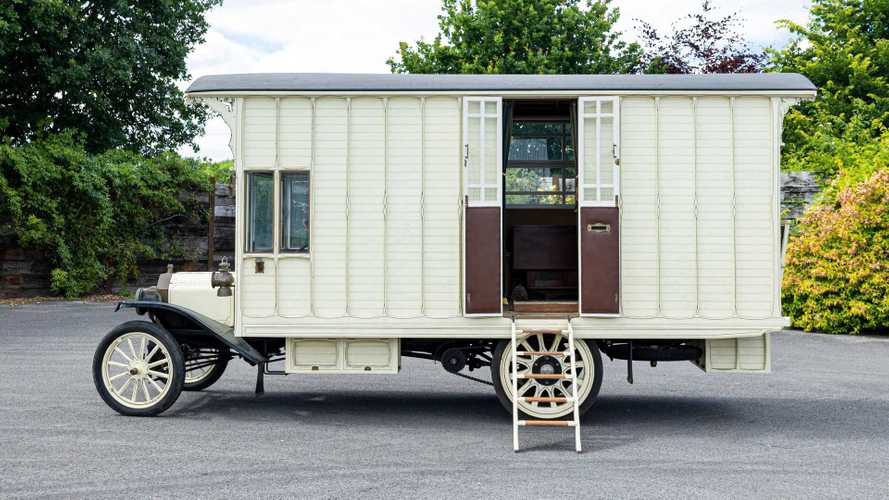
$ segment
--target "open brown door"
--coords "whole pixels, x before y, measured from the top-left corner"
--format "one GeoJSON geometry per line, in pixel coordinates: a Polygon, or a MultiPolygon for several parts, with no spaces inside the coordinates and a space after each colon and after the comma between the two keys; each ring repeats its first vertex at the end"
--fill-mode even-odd
{"type": "Polygon", "coordinates": [[[501,192],[502,138],[502,100],[498,97],[464,97],[463,102],[464,193],[464,315],[502,315],[502,196],[501,192]]]}
{"type": "Polygon", "coordinates": [[[618,315],[620,311],[620,265],[619,208],[617,203],[619,192],[619,97],[583,97],[578,100],[578,184],[579,294],[581,315],[618,315]]]}

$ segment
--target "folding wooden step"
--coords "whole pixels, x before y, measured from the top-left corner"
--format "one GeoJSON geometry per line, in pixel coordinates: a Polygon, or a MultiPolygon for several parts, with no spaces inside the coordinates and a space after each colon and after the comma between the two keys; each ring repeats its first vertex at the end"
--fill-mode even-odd
{"type": "Polygon", "coordinates": [[[511,331],[511,355],[512,359],[510,376],[512,384],[513,444],[514,451],[519,451],[519,427],[528,426],[553,427],[573,427],[575,436],[575,449],[579,454],[582,449],[581,445],[580,424],[577,386],[576,382],[571,384],[572,397],[538,396],[518,397],[518,379],[540,379],[575,380],[577,369],[575,355],[574,332],[569,321],[566,330],[556,329],[518,329],[513,317],[511,331]],[[573,420],[519,420],[518,401],[530,402],[571,403],[573,420]],[[569,363],[570,373],[526,373],[521,375],[517,373],[519,356],[528,357],[542,355],[561,356],[569,363]],[[517,352],[518,339],[537,334],[563,334],[567,333],[568,341],[567,352],[533,351],[517,352]]]}
{"type": "Polygon", "coordinates": [[[518,423],[519,426],[530,426],[553,427],[574,427],[575,422],[570,420],[519,420],[518,423]]]}

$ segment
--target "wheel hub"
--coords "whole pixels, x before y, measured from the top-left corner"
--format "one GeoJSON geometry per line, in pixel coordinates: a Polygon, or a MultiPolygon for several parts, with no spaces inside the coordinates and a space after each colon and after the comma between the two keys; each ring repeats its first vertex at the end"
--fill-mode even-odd
{"type": "MultiPolygon", "coordinates": [[[[536,359],[532,365],[532,373],[541,374],[561,374],[563,369],[560,361],[554,357],[546,355],[536,359]]],[[[551,386],[556,384],[560,380],[556,379],[537,379],[536,382],[541,385],[546,386],[551,386]]]]}
{"type": "Polygon", "coordinates": [[[129,374],[135,377],[140,378],[144,378],[148,371],[147,363],[143,361],[136,360],[130,363],[129,370],[129,374]]]}

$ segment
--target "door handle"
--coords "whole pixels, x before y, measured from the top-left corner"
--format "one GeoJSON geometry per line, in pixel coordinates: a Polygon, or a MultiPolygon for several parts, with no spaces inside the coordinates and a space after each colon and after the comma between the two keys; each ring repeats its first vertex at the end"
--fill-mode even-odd
{"type": "Polygon", "coordinates": [[[588,232],[601,233],[611,233],[611,225],[604,223],[591,223],[586,226],[588,232]]]}

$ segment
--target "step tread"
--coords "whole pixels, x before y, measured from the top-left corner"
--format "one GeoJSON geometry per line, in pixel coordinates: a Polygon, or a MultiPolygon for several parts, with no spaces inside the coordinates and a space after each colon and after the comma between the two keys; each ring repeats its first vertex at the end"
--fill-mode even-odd
{"type": "Polygon", "coordinates": [[[519,420],[518,424],[522,426],[531,426],[554,427],[574,427],[575,422],[571,420],[519,420]]]}
{"type": "Polygon", "coordinates": [[[569,402],[571,398],[565,397],[559,397],[537,396],[528,396],[519,398],[526,402],[569,402]]]}
{"type": "Polygon", "coordinates": [[[573,377],[569,374],[556,374],[558,373],[550,374],[532,373],[530,374],[522,374],[518,375],[518,379],[558,379],[571,380],[573,377]]]}
{"type": "Polygon", "coordinates": [[[517,333],[522,335],[545,334],[563,334],[568,333],[566,329],[539,328],[520,328],[517,333]]]}

